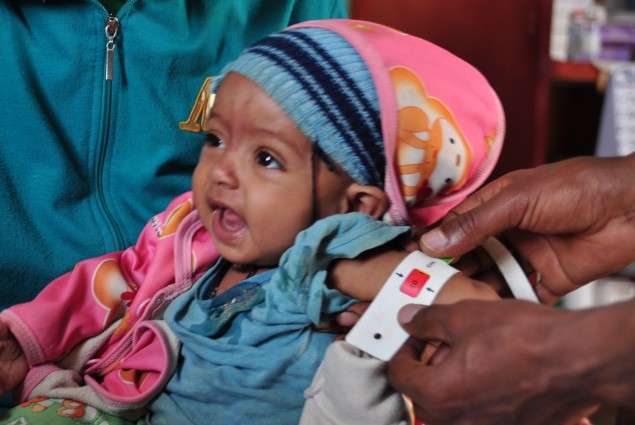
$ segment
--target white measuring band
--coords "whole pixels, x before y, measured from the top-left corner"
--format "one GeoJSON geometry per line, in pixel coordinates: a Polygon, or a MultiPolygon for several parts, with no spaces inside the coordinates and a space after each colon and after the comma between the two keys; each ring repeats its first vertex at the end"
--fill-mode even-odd
{"type": "Polygon", "coordinates": [[[414,251],[407,256],[395,269],[368,308],[346,336],[346,341],[363,351],[381,360],[386,361],[390,360],[407,339],[409,335],[403,329],[397,319],[398,312],[404,305],[411,304],[431,305],[447,281],[459,271],[451,266],[441,259],[433,258],[419,251],[414,251]]]}
{"type": "Polygon", "coordinates": [[[539,304],[539,300],[531,284],[528,280],[524,272],[509,250],[496,238],[490,237],[481,245],[485,250],[493,259],[508,285],[515,299],[531,301],[539,304]]]}

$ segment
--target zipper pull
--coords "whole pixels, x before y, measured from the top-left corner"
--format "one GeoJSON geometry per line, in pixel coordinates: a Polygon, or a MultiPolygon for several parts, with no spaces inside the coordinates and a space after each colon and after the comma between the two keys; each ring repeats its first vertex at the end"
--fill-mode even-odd
{"type": "Polygon", "coordinates": [[[114,71],[114,59],[115,39],[117,36],[119,28],[119,22],[117,18],[111,15],[106,19],[105,33],[108,40],[106,44],[106,80],[112,80],[114,71]]]}

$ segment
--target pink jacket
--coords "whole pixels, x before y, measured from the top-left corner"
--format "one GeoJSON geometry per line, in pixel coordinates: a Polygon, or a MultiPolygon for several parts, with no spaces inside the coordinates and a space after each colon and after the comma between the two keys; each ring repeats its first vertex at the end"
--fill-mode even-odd
{"type": "Polygon", "coordinates": [[[73,270],[50,283],[33,301],[14,306],[0,313],[0,319],[7,324],[21,345],[31,367],[19,394],[21,401],[40,396],[72,398],[119,415],[136,417],[143,413],[144,404],[164,387],[175,366],[178,343],[160,319],[167,303],[186,290],[217,260],[219,255],[193,207],[192,193],[188,192],[174,199],[165,211],[152,218],[142,231],[136,245],[126,250],[79,262],[73,270]]]}

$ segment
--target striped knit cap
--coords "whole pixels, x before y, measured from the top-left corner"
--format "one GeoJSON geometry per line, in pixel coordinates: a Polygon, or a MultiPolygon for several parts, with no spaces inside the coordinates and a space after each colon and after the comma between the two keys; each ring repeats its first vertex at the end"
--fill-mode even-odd
{"type": "Polygon", "coordinates": [[[331,159],[344,169],[351,178],[361,184],[384,188],[385,160],[381,131],[378,102],[371,75],[361,57],[345,39],[331,31],[319,28],[298,28],[277,33],[260,40],[242,53],[238,58],[226,66],[219,77],[215,79],[212,89],[214,93],[225,75],[230,72],[242,74],[256,83],[287,113],[301,131],[331,159]]]}
{"type": "Polygon", "coordinates": [[[257,42],[227,66],[211,86],[214,93],[227,72],[236,72],[254,81],[287,113],[301,131],[358,183],[379,187],[387,194],[390,204],[384,220],[391,223],[426,226],[436,222],[483,183],[493,170],[500,153],[505,131],[505,117],[498,97],[483,75],[474,67],[447,51],[427,41],[378,24],[357,20],[334,19],[299,23],[257,42]]]}

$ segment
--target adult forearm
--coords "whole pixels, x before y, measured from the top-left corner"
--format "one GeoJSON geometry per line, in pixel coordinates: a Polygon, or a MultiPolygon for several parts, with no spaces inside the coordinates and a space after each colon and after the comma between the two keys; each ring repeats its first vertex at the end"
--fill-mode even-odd
{"type": "Polygon", "coordinates": [[[573,328],[578,330],[578,340],[579,347],[569,347],[572,362],[579,365],[581,376],[579,383],[585,391],[598,401],[608,405],[621,406],[635,408],[635,300],[580,312],[578,322],[573,328]]]}
{"type": "Polygon", "coordinates": [[[541,363],[541,374],[544,378],[545,391],[564,404],[580,406],[598,404],[635,407],[635,309],[635,300],[607,306],[577,311],[562,311],[547,331],[540,348],[543,352],[541,363]]]}

